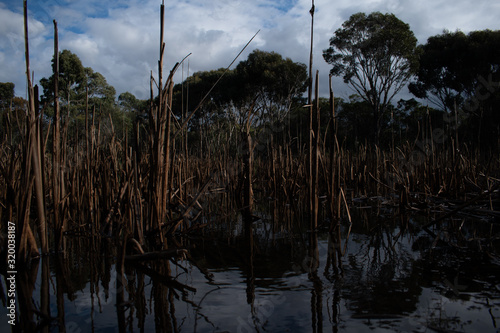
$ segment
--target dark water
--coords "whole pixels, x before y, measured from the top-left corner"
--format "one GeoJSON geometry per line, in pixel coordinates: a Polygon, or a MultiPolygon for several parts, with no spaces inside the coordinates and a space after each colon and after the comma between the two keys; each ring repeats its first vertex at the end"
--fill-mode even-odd
{"type": "MultiPolygon", "coordinates": [[[[436,232],[440,240],[419,228],[427,220],[417,217],[375,218],[361,210],[353,211],[353,224],[343,221],[338,243],[338,233],[321,232],[311,233],[298,221],[286,226],[269,216],[254,223],[251,232],[243,230],[242,223],[237,221],[207,228],[203,234],[179,238],[178,242],[189,249],[191,257],[176,261],[160,260],[125,265],[125,285],[122,289],[116,270],[116,252],[104,242],[89,248],[89,240],[74,238],[67,241],[75,252],[66,259],[50,257],[34,263],[30,274],[21,272],[17,276],[18,326],[28,331],[60,332],[303,332],[498,332],[500,327],[500,266],[496,225],[479,221],[457,220],[447,222],[444,231],[436,232]],[[175,283],[167,279],[168,275],[175,277],[175,283]]],[[[0,332],[9,332],[5,303],[0,309],[0,332]]],[[[2,277],[2,288],[6,291],[6,281],[2,277]]]]}

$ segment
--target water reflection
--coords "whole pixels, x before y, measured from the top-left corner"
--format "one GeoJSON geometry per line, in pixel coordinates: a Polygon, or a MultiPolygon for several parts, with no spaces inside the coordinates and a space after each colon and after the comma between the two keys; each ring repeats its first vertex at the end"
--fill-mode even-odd
{"type": "MultiPolygon", "coordinates": [[[[116,262],[121,257],[107,240],[75,238],[68,242],[68,257],[45,257],[17,274],[18,330],[26,332],[272,332],[278,331],[305,332],[371,331],[376,330],[423,332],[429,330],[497,332],[500,315],[500,273],[494,239],[486,250],[486,235],[492,227],[483,234],[481,226],[462,225],[463,231],[471,239],[469,230],[475,230],[474,236],[481,246],[466,247],[461,237],[436,239],[418,228],[419,220],[409,216],[376,219],[364,209],[353,213],[353,223],[334,223],[322,232],[309,232],[300,225],[300,217],[286,228],[277,214],[271,214],[246,227],[238,219],[231,225],[204,230],[202,236],[176,239],[179,245],[190,249],[190,256],[183,260],[160,259],[138,262],[116,262]],[[367,222],[363,218],[363,214],[371,219],[367,222]]],[[[12,330],[3,319],[0,325],[2,333],[12,330]]],[[[5,318],[7,314],[4,301],[0,316],[5,318]]],[[[1,287],[6,290],[5,277],[1,287]]]]}

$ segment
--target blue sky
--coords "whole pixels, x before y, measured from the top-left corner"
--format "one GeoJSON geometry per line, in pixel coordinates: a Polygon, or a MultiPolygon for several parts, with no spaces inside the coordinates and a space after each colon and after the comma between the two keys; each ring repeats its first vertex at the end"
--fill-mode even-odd
{"type": "MultiPolygon", "coordinates": [[[[159,7],[162,0],[88,0],[28,0],[31,68],[35,75],[35,84],[40,78],[50,76],[51,68],[50,63],[53,53],[53,18],[58,21],[60,50],[68,49],[79,56],[84,66],[91,67],[105,76],[108,82],[116,88],[118,94],[128,91],[140,98],[148,98],[150,71],[157,72],[159,33],[159,7]]],[[[253,49],[277,52],[298,62],[308,63],[311,0],[166,0],[165,40],[166,44],[165,71],[169,71],[175,63],[191,52],[189,63],[190,72],[226,67],[251,37],[260,29],[260,33],[238,61],[244,60],[253,49]]],[[[393,13],[409,25],[421,43],[425,43],[428,37],[442,33],[444,29],[454,31],[459,29],[465,32],[485,29],[500,30],[500,0],[423,0],[419,1],[401,0],[316,0],[314,48],[314,69],[320,70],[320,93],[327,94],[329,65],[322,60],[322,50],[328,47],[328,42],[334,31],[354,13],[379,11],[393,13]]],[[[26,96],[22,6],[22,0],[2,0],[0,7],[0,82],[15,82],[17,96],[26,96]]],[[[335,95],[346,98],[353,92],[339,79],[334,79],[335,95]]],[[[175,80],[179,83],[187,74],[187,62],[183,74],[180,70],[175,80]]]]}

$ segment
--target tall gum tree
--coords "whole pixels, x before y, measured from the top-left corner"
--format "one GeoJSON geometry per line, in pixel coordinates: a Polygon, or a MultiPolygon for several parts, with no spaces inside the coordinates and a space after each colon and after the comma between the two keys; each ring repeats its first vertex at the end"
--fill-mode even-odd
{"type": "Polygon", "coordinates": [[[445,123],[458,127],[464,138],[482,149],[495,151],[499,149],[500,145],[498,138],[500,134],[500,115],[498,111],[498,106],[500,99],[500,30],[471,31],[467,34],[460,31],[451,32],[445,31],[441,34],[429,37],[426,44],[419,46],[421,50],[419,70],[415,76],[415,80],[409,86],[410,90],[417,98],[425,98],[446,112],[443,116],[445,123]]]}
{"type": "Polygon", "coordinates": [[[297,63],[288,58],[283,58],[279,53],[254,50],[245,61],[240,62],[235,70],[236,86],[237,87],[233,102],[240,114],[240,121],[243,156],[244,206],[248,207],[245,215],[249,218],[252,208],[253,195],[252,186],[253,151],[258,143],[272,138],[276,129],[283,121],[285,116],[289,113],[293,98],[299,96],[301,92],[305,91],[307,77],[305,64],[297,63]],[[270,131],[263,135],[266,125],[270,131]]]}
{"type": "Polygon", "coordinates": [[[330,40],[330,47],[322,52],[326,62],[332,65],[331,74],[335,76],[342,76],[345,83],[349,84],[356,92],[360,96],[369,103],[373,111],[375,127],[374,131],[376,144],[379,144],[383,116],[391,102],[392,98],[404,87],[418,68],[418,57],[417,40],[409,26],[392,14],[383,14],[379,12],[375,12],[368,15],[361,13],[353,14],[341,27],[335,31],[334,35],[330,40]]]}

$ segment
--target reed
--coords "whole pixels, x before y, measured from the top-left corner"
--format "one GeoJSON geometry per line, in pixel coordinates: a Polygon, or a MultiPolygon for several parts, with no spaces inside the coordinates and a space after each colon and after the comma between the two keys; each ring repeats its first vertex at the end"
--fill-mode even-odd
{"type": "MultiPolygon", "coordinates": [[[[313,111],[313,100],[312,102],[313,94],[312,90],[313,88],[313,78],[312,74],[313,56],[313,49],[314,27],[314,15],[315,11],[314,0],[312,0],[312,6],[310,10],[311,20],[310,46],[309,65],[308,99],[309,118],[308,143],[308,168],[307,166],[308,174],[308,186],[309,206],[312,216],[314,213],[314,193],[313,162],[314,158],[313,151],[313,129],[314,118],[313,111]]],[[[313,229],[315,228],[314,221],[310,228],[313,229]]]]}
{"type": "MultiPolygon", "coordinates": [[[[420,124],[421,129],[414,141],[394,143],[386,149],[364,143],[350,150],[338,137],[333,91],[330,80],[330,100],[327,130],[321,128],[318,72],[309,95],[307,120],[296,122],[307,127],[311,136],[309,141],[303,143],[290,118],[284,120],[283,132],[271,133],[265,140],[254,134],[251,122],[253,109],[248,110],[242,127],[207,126],[202,135],[203,148],[198,151],[187,145],[185,138],[189,121],[209,97],[211,89],[192,112],[178,119],[172,109],[174,74],[186,58],[174,65],[166,79],[162,71],[166,46],[163,41],[164,7],[162,3],[160,19],[161,38],[157,81],[151,76],[150,105],[146,124],[135,123],[132,139],[117,134],[112,119],[103,116],[103,111],[89,104],[88,95],[82,109],[85,114],[85,125],[79,129],[84,139],[68,136],[71,120],[68,113],[64,117],[59,107],[58,84],[58,23],[54,20],[54,115],[51,125],[44,129],[41,123],[44,108],[37,107],[38,99],[30,78],[27,26],[26,20],[26,65],[29,94],[26,119],[17,118],[16,114],[6,113],[5,137],[1,141],[0,167],[1,221],[14,220],[18,224],[19,258],[26,260],[38,254],[38,247],[45,254],[52,250],[68,254],[69,248],[65,241],[70,236],[85,236],[92,240],[92,246],[97,250],[100,238],[109,237],[115,240],[118,250],[131,243],[137,244],[147,252],[171,249],[178,243],[174,236],[199,230],[215,221],[226,223],[243,211],[250,225],[264,198],[273,198],[278,206],[290,206],[280,212],[287,216],[307,206],[311,231],[323,227],[327,216],[332,222],[327,226],[335,235],[344,216],[349,221],[353,201],[375,199],[399,210],[421,210],[443,200],[456,200],[464,204],[491,189],[478,200],[488,200],[491,212],[499,195],[494,190],[499,178],[500,160],[492,158],[487,164],[480,160],[479,154],[462,143],[458,152],[456,136],[451,146],[434,142],[430,117],[420,124]],[[52,142],[52,149],[45,149],[47,142],[52,142]],[[244,154],[236,155],[242,146],[244,154]],[[256,144],[263,148],[254,151],[256,144]]],[[[275,220],[284,225],[288,223],[276,216],[275,220]]]]}
{"type": "Polygon", "coordinates": [[[59,60],[58,37],[58,32],[57,23],[54,19],[53,23],[54,25],[54,64],[53,68],[54,76],[54,111],[53,128],[52,167],[53,172],[52,179],[52,187],[54,223],[56,230],[59,230],[56,240],[55,248],[59,251],[62,241],[62,228],[60,204],[61,200],[61,184],[63,183],[61,179],[61,169],[62,165],[60,149],[60,131],[61,133],[60,122],[59,91],[59,60]]]}
{"type": "Polygon", "coordinates": [[[24,17],[25,47],[27,82],[28,88],[28,102],[25,151],[24,171],[23,175],[25,188],[29,190],[19,204],[25,206],[20,228],[17,228],[20,237],[19,256],[22,261],[29,256],[34,256],[38,255],[38,250],[29,224],[28,215],[30,204],[32,186],[34,186],[36,200],[38,232],[41,241],[42,251],[47,254],[48,248],[46,230],[46,222],[43,185],[42,165],[41,136],[40,121],[38,112],[35,108],[35,92],[31,80],[31,75],[29,59],[29,45],[27,11],[27,2],[24,0],[24,17]]]}

